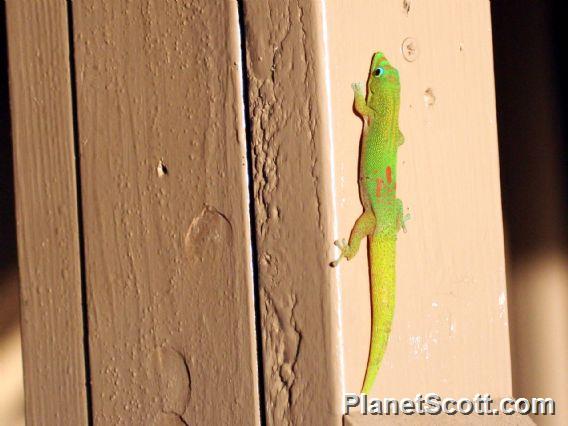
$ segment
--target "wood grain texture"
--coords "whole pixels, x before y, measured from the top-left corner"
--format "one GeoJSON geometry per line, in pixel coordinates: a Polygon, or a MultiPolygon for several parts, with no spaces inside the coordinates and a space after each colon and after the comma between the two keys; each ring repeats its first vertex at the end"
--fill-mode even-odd
{"type": "Polygon", "coordinates": [[[259,424],[259,411],[252,292],[250,235],[246,183],[246,164],[237,5],[234,1],[104,1],[73,1],[73,13],[84,212],[93,409],[95,424],[259,424]]]}
{"type": "MultiPolygon", "coordinates": [[[[397,195],[402,199],[412,217],[408,224],[408,233],[399,233],[397,256],[397,300],[390,342],[372,393],[376,397],[413,397],[418,393],[436,392],[443,397],[471,397],[477,392],[511,396],[511,376],[495,106],[489,1],[459,0],[407,1],[408,11],[399,0],[357,0],[352,2],[327,2],[333,135],[338,211],[338,237],[346,237],[361,211],[357,185],[358,148],[362,122],[352,112],[353,95],[350,84],[357,81],[365,81],[373,52],[383,50],[391,63],[399,69],[402,89],[401,96],[400,127],[406,138],[398,153],[397,195]],[[408,37],[413,38],[417,53],[413,61],[406,60],[401,48],[408,37]]],[[[345,382],[347,393],[360,390],[368,356],[370,327],[369,285],[366,254],[363,250],[353,261],[341,263],[343,330],[345,352],[345,382]]]]}
{"type": "Polygon", "coordinates": [[[325,137],[326,117],[322,107],[324,98],[324,68],[321,45],[322,16],[319,2],[291,1],[262,2],[249,0],[244,2],[249,98],[251,120],[256,236],[258,256],[266,410],[268,425],[332,425],[341,423],[341,411],[339,377],[339,358],[336,291],[330,267],[332,234],[329,186],[329,154],[325,137]]]}
{"type": "Polygon", "coordinates": [[[48,0],[42,2],[11,0],[6,3],[9,46],[10,88],[15,175],[20,282],[21,316],[27,425],[87,424],[87,415],[81,297],[80,261],[70,78],[67,9],[64,1],[48,0]]]}

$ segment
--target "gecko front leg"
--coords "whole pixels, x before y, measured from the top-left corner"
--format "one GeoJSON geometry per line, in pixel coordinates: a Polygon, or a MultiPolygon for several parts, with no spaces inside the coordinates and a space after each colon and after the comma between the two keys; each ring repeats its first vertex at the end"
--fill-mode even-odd
{"type": "Polygon", "coordinates": [[[356,221],[351,232],[348,245],[345,239],[335,241],[334,243],[341,251],[339,258],[331,263],[333,267],[337,266],[341,259],[344,257],[349,260],[355,256],[359,249],[361,240],[374,232],[376,221],[374,214],[371,210],[365,210],[356,221]]]}
{"type": "Polygon", "coordinates": [[[364,90],[364,84],[359,82],[360,83],[353,83],[351,86],[354,92],[354,108],[358,115],[364,118],[368,117],[374,112],[371,108],[367,106],[364,90]]]}

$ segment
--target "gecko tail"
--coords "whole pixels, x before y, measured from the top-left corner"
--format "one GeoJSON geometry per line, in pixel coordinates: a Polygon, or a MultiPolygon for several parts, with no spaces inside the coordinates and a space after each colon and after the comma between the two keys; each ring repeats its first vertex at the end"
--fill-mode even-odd
{"type": "Polygon", "coordinates": [[[372,313],[371,338],[368,362],[361,393],[369,394],[373,386],[386,350],[392,326],[394,314],[396,286],[395,281],[395,250],[396,238],[374,238],[370,245],[371,275],[371,307],[372,313]]]}
{"type": "Polygon", "coordinates": [[[372,332],[370,352],[364,381],[362,388],[361,393],[369,394],[371,390],[377,375],[386,350],[387,345],[390,332],[390,325],[388,330],[380,331],[377,333],[372,332]]]}

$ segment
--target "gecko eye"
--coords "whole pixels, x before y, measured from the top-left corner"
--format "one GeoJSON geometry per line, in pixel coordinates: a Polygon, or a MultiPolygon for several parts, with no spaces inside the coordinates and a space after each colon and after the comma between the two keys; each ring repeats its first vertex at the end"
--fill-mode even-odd
{"type": "Polygon", "coordinates": [[[380,67],[378,68],[373,71],[373,75],[376,77],[379,77],[384,73],[384,69],[380,67]]]}

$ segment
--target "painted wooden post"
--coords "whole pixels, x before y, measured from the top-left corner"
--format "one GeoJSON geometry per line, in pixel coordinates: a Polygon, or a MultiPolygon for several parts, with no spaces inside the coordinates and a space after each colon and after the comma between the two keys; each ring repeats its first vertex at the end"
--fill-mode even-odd
{"type": "MultiPolygon", "coordinates": [[[[399,70],[402,83],[400,125],[406,141],[399,151],[398,187],[397,192],[412,216],[407,234],[399,234],[397,264],[397,302],[395,320],[389,345],[373,395],[399,397],[419,392],[434,391],[447,395],[473,395],[477,392],[488,392],[495,396],[511,395],[511,384],[504,260],[489,3],[475,0],[459,2],[444,0],[411,3],[408,10],[398,1],[373,2],[361,0],[352,3],[328,2],[328,22],[333,142],[335,149],[335,184],[338,209],[338,234],[345,236],[360,210],[356,186],[357,160],[356,145],[362,124],[351,112],[352,93],[349,83],[365,79],[371,54],[375,50],[382,50],[399,70]]],[[[340,274],[343,290],[343,330],[344,338],[346,391],[357,391],[364,375],[370,319],[368,308],[368,281],[365,255],[341,265],[340,274]]]]}
{"type": "Polygon", "coordinates": [[[343,392],[359,392],[367,362],[370,328],[370,301],[366,252],[332,272],[327,263],[337,255],[331,245],[336,238],[347,237],[361,211],[357,183],[358,156],[361,121],[353,114],[351,82],[365,81],[372,53],[380,49],[400,71],[402,82],[401,128],[407,139],[399,152],[399,194],[412,214],[408,233],[399,236],[397,266],[398,271],[396,319],[384,363],[371,396],[408,397],[427,392],[459,397],[487,391],[497,398],[511,394],[511,383],[492,57],[489,2],[440,0],[429,2],[376,1],[276,2],[267,5],[251,0],[244,2],[255,199],[267,419],[269,424],[337,424],[343,392]]]}
{"type": "Polygon", "coordinates": [[[188,3],[175,2],[73,1],[73,13],[83,206],[93,414],[96,423],[167,424],[221,424],[229,418],[236,424],[258,424],[259,412],[252,278],[237,4],[230,1],[215,3],[206,0],[188,3]]]}
{"type": "Polygon", "coordinates": [[[340,408],[338,319],[336,291],[331,281],[333,272],[328,266],[332,228],[328,138],[326,132],[324,101],[325,91],[323,52],[320,44],[322,35],[322,11],[320,2],[288,1],[267,2],[245,1],[244,8],[250,115],[256,226],[257,260],[259,266],[260,308],[262,331],[265,398],[267,425],[338,424],[341,418],[340,408]]]}
{"type": "Polygon", "coordinates": [[[341,425],[343,393],[359,391],[367,360],[370,322],[368,272],[365,252],[334,271],[328,264],[336,255],[333,240],[346,236],[361,210],[356,182],[361,121],[352,112],[351,83],[365,79],[373,51],[382,50],[400,71],[402,82],[401,128],[407,139],[399,152],[399,194],[412,214],[408,233],[400,236],[398,246],[398,301],[390,344],[372,396],[407,397],[428,391],[459,398],[486,391],[496,397],[511,395],[509,352],[489,10],[487,1],[302,1],[144,2],[82,0],[72,2],[72,38],[75,81],[69,79],[67,16],[62,2],[9,2],[8,9],[23,300],[28,420],[53,419],[64,402],[73,407],[63,423],[86,424],[88,406],[94,423],[181,424],[258,424],[263,418],[268,425],[341,425]],[[80,182],[75,182],[71,97],[72,83],[76,89],[77,144],[80,182]],[[252,262],[257,264],[260,330],[255,331],[252,262]],[[70,391],[60,397],[45,384],[59,373],[70,391]],[[63,372],[56,353],[66,344],[71,348],[70,374],[63,372]],[[83,383],[87,361],[83,349],[82,307],[87,318],[85,338],[89,347],[88,393],[83,383]],[[84,247],[85,306],[81,307],[79,233],[84,247]],[[250,229],[248,179],[253,181],[254,235],[250,229]],[[249,127],[252,176],[247,176],[245,121],[249,127]],[[81,186],[82,230],[77,224],[76,183],[81,186]],[[42,359],[54,373],[34,373],[42,359]],[[244,40],[240,41],[238,8],[241,4],[244,40]],[[262,354],[256,354],[256,332],[262,335],[262,354]],[[246,73],[241,66],[241,47],[246,51],[246,73]],[[47,182],[47,190],[37,191],[38,182],[47,182]]]}
{"type": "Polygon", "coordinates": [[[188,4],[76,1],[72,4],[74,51],[69,45],[67,6],[63,1],[9,1],[8,8],[12,101],[16,170],[26,385],[27,420],[31,424],[137,423],[142,424],[220,424],[230,418],[237,424],[259,424],[259,407],[244,128],[237,4],[229,1],[216,4],[206,1],[188,4]],[[83,238],[85,246],[86,329],[90,356],[89,393],[86,386],[81,297],[80,259],[71,100],[72,84],[76,86],[83,238]],[[70,51],[74,56],[76,68],[75,81],[69,81],[70,51]],[[94,418],[88,420],[88,405],[94,418]]]}
{"type": "Polygon", "coordinates": [[[53,0],[39,2],[12,0],[6,2],[9,53],[11,113],[15,176],[20,281],[21,319],[27,425],[64,424],[82,425],[87,423],[86,379],[84,355],[79,241],[69,58],[67,7],[64,2],[53,0]]]}

